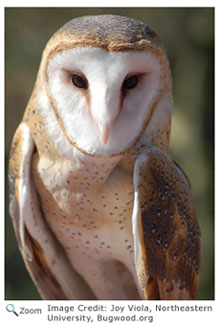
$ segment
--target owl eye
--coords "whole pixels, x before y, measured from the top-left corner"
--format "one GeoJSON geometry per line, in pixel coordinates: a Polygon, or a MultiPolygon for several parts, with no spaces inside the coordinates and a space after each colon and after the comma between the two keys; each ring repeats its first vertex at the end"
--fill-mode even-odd
{"type": "Polygon", "coordinates": [[[87,80],[79,75],[75,74],[73,74],[72,77],[72,82],[76,87],[86,89],[88,88],[87,80]]]}
{"type": "Polygon", "coordinates": [[[140,78],[136,75],[134,75],[130,77],[125,80],[124,81],[122,85],[122,89],[125,90],[127,90],[135,88],[137,86],[139,79],[140,78]]]}

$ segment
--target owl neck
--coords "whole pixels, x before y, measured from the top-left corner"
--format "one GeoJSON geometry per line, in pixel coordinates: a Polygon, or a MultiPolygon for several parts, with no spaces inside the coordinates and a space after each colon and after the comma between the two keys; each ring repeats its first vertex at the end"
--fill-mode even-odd
{"type": "Polygon", "coordinates": [[[78,171],[83,173],[83,177],[89,179],[93,184],[97,183],[97,185],[106,182],[109,176],[116,167],[121,159],[122,159],[122,156],[117,156],[113,157],[105,156],[96,157],[87,155],[82,153],[76,149],[75,148],[74,155],[74,159],[75,167],[78,171]]]}

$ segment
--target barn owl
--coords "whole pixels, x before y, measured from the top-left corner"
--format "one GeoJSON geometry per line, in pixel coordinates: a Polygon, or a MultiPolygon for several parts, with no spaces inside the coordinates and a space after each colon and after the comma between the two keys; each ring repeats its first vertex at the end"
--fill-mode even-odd
{"type": "Polygon", "coordinates": [[[43,299],[103,299],[107,300],[124,299],[150,299],[154,300],[197,299],[200,269],[200,232],[187,176],[168,154],[171,114],[173,106],[170,69],[165,50],[157,34],[145,24],[130,18],[113,15],[97,15],[73,19],[56,32],[49,41],[44,51],[35,86],[21,123],[14,136],[11,150],[9,168],[10,196],[10,210],[20,250],[27,268],[43,299]]]}

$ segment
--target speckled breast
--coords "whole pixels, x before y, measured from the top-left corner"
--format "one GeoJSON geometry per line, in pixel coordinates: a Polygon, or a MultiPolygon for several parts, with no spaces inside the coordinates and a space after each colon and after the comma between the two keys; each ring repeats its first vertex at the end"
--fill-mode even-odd
{"type": "Polygon", "coordinates": [[[133,189],[132,175],[117,166],[116,160],[105,162],[93,163],[89,162],[89,169],[85,161],[75,162],[64,160],[51,161],[47,158],[43,158],[39,159],[37,152],[33,159],[33,167],[32,169],[35,185],[39,194],[43,211],[49,225],[69,255],[74,255],[76,252],[83,255],[101,260],[115,259],[120,260],[128,265],[133,258],[133,240],[131,226],[131,218],[134,198],[133,189]]]}

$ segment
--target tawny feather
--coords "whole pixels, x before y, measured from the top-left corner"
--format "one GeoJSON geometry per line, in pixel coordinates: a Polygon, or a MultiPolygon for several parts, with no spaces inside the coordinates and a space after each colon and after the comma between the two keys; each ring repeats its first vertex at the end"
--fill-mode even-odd
{"type": "Polygon", "coordinates": [[[13,139],[9,168],[10,192],[10,211],[23,259],[43,299],[187,299],[196,297],[199,275],[199,233],[189,187],[184,175],[170,160],[167,155],[169,143],[171,111],[173,107],[169,64],[163,46],[155,32],[141,22],[125,17],[108,15],[84,17],[72,20],[54,34],[45,48],[35,86],[22,121],[13,139]],[[150,201],[150,191],[155,191],[159,208],[164,212],[164,204],[168,199],[169,194],[176,199],[172,209],[173,219],[171,223],[161,220],[160,229],[165,222],[169,240],[164,252],[161,246],[166,244],[155,230],[155,238],[151,232],[158,213],[150,201]],[[180,181],[175,186],[174,195],[171,189],[165,201],[158,199],[161,194],[160,182],[164,182],[164,175],[167,171],[172,182],[176,176],[180,181]],[[178,206],[180,194],[187,200],[188,218],[183,217],[178,206]],[[152,159],[158,162],[161,175],[157,174],[152,159]],[[180,259],[180,252],[186,252],[187,256],[180,259]],[[162,244],[157,246],[156,240],[162,244]]]}

